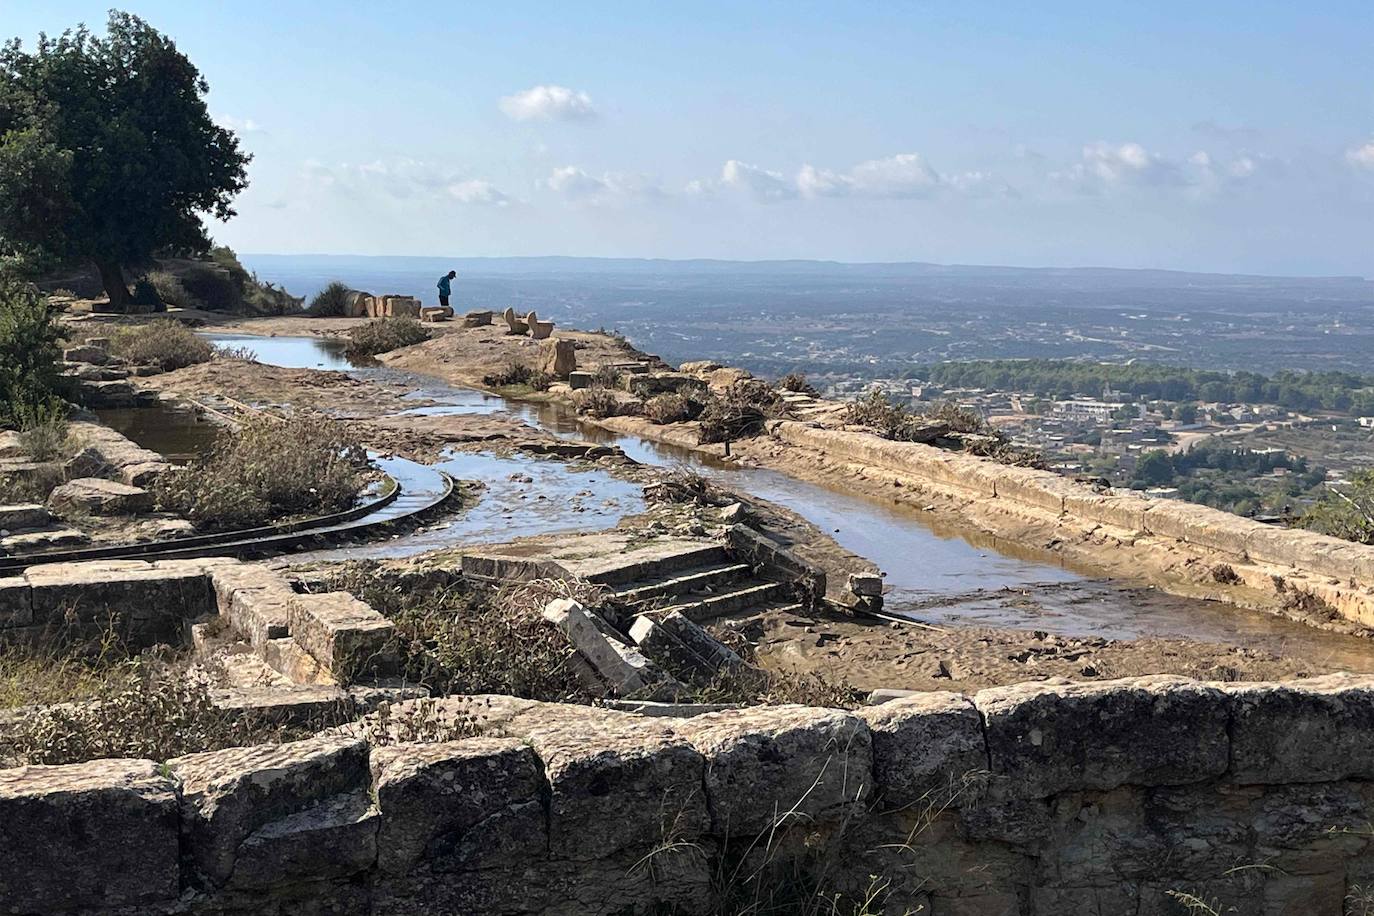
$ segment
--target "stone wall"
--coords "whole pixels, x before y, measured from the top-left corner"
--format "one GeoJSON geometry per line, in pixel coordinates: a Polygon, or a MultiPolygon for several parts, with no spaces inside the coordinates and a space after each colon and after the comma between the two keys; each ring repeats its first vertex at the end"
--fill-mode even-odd
{"type": "Polygon", "coordinates": [[[1231,563],[1242,577],[1249,571],[1252,585],[1270,588],[1273,574],[1294,575],[1305,580],[1300,586],[1317,594],[1350,620],[1374,627],[1374,548],[1303,530],[1280,528],[1186,501],[1150,498],[1120,490],[1104,492],[1048,471],[1006,466],[992,461],[916,443],[896,442],[858,431],[828,429],[793,421],[783,421],[770,425],[771,433],[789,443],[826,453],[834,458],[921,480],[933,488],[1086,525],[1100,526],[1119,532],[1127,542],[1139,538],[1165,539],[1187,545],[1212,561],[1231,563]]]}
{"type": "Polygon", "coordinates": [[[8,860],[0,875],[0,913],[713,913],[725,893],[797,888],[855,897],[877,888],[880,912],[951,916],[1044,916],[1184,913],[1183,895],[1192,894],[1219,912],[1336,916],[1374,882],[1374,679],[1339,676],[1298,683],[1218,685],[1165,676],[1095,684],[1025,684],[978,693],[920,695],[852,713],[792,706],[744,709],[668,721],[590,708],[489,697],[435,700],[427,719],[475,722],[479,737],[425,744],[378,740],[407,717],[404,703],[379,726],[286,744],[201,753],[163,762],[124,760],[0,771],[0,841],[8,860]]]}

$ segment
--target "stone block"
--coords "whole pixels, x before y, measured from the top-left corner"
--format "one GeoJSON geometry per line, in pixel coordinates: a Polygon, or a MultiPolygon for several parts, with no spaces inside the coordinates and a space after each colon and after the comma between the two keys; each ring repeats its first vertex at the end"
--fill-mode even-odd
{"type": "Polygon", "coordinates": [[[104,455],[101,450],[94,446],[88,445],[81,449],[63,464],[64,475],[69,479],[84,478],[104,478],[114,474],[114,468],[104,455]]]}
{"type": "Polygon", "coordinates": [[[676,727],[706,759],[705,785],[717,836],[742,837],[797,823],[824,823],[842,818],[854,805],[865,802],[873,790],[873,752],[871,736],[865,722],[857,716],[839,711],[791,706],[740,709],[710,714],[677,723],[676,727]]]}
{"type": "Polygon", "coordinates": [[[144,561],[97,561],[32,567],[24,573],[33,593],[33,615],[35,624],[57,627],[78,623],[111,626],[131,647],[142,648],[161,642],[174,643],[180,640],[184,623],[215,612],[214,594],[206,574],[192,567],[181,569],[156,569],[144,561]]]}
{"type": "Polygon", "coordinates": [[[363,673],[384,674],[394,670],[398,660],[394,639],[396,630],[390,621],[367,604],[345,592],[327,593],[295,596],[288,605],[292,639],[343,684],[363,673]]]}
{"type": "Polygon", "coordinates": [[[594,374],[586,371],[573,371],[569,373],[567,380],[571,390],[578,390],[592,387],[594,380],[594,374]]]}
{"type": "Polygon", "coordinates": [[[540,344],[538,369],[556,378],[568,379],[577,366],[575,343],[570,338],[547,339],[540,344]]]}
{"type": "Polygon", "coordinates": [[[149,511],[153,508],[152,496],[145,489],[96,477],[88,477],[70,480],[54,489],[48,497],[48,505],[60,514],[91,515],[103,516],[114,515],[131,515],[149,511]]]}
{"type": "MultiPolygon", "coordinates": [[[[493,820],[520,814],[531,804],[539,808],[539,853],[545,846],[541,797],[544,784],[542,766],[531,747],[522,740],[510,738],[476,738],[459,741],[422,744],[403,744],[375,749],[372,754],[373,783],[381,817],[378,866],[384,873],[402,875],[423,858],[433,864],[456,851],[464,837],[484,823],[491,828],[493,820]]],[[[476,860],[452,864],[479,868],[483,863],[480,849],[475,849],[476,860]]]]}
{"type": "Polygon", "coordinates": [[[856,595],[868,597],[881,597],[883,593],[883,581],[882,576],[875,574],[858,574],[850,573],[847,582],[849,591],[856,595]]]}
{"type": "Polygon", "coordinates": [[[27,581],[21,577],[0,578],[0,629],[30,626],[33,622],[32,590],[27,581]]]}
{"type": "Polygon", "coordinates": [[[489,326],[493,323],[494,313],[492,310],[472,310],[464,314],[463,321],[463,327],[469,328],[478,327],[489,326]]]}
{"type": "Polygon", "coordinates": [[[549,852],[554,859],[599,860],[625,850],[646,852],[674,841],[690,841],[709,833],[710,823],[707,801],[702,791],[703,759],[687,740],[659,719],[644,719],[622,714],[590,715],[548,707],[526,717],[519,729],[542,761],[548,786],[549,852]]]}
{"type": "Polygon", "coordinates": [[[274,722],[310,726],[316,729],[332,726],[344,720],[352,708],[352,701],[348,693],[336,686],[320,685],[299,685],[285,686],[268,685],[264,686],[215,688],[211,692],[211,701],[217,709],[231,713],[241,714],[248,713],[274,722]]]}
{"type": "Polygon", "coordinates": [[[1215,687],[1173,676],[1154,676],[1089,684],[1029,683],[980,691],[973,700],[983,717],[992,772],[1008,778],[1026,797],[1043,797],[1070,790],[1109,790],[1122,785],[1169,786],[1205,780],[1225,773],[1228,761],[1228,713],[1225,695],[1215,687]]]}
{"type": "Polygon", "coordinates": [[[1224,687],[1231,707],[1231,778],[1241,784],[1281,785],[1287,783],[1328,782],[1351,779],[1374,779],[1374,676],[1332,675],[1298,682],[1241,684],[1224,687]]]}
{"type": "Polygon", "coordinates": [[[42,527],[51,523],[52,519],[46,507],[40,504],[32,503],[30,504],[16,504],[0,506],[0,530],[11,532],[22,529],[42,527]]]}
{"type": "Polygon", "coordinates": [[[149,487],[161,476],[175,467],[171,463],[160,461],[150,461],[146,462],[138,462],[124,465],[119,468],[117,473],[121,481],[133,487],[149,487]]]}
{"type": "Polygon", "coordinates": [[[177,795],[174,784],[149,760],[99,760],[67,766],[30,766],[0,771],[0,848],[5,849],[5,867],[0,869],[0,912],[29,914],[92,910],[106,912],[121,908],[142,912],[174,902],[180,893],[177,795]]]}
{"type": "Polygon", "coordinates": [[[268,824],[248,836],[238,848],[228,887],[235,889],[259,889],[294,883],[316,882],[342,878],[370,869],[377,860],[377,836],[380,818],[366,790],[327,799],[311,807],[268,824]]]}
{"type": "Polygon", "coordinates": [[[267,641],[287,637],[290,633],[290,604],[297,596],[290,584],[274,573],[262,567],[244,564],[213,569],[208,573],[216,595],[217,607],[236,632],[250,641],[259,650],[267,641]]]}
{"type": "Polygon", "coordinates": [[[650,689],[664,681],[663,672],[641,653],[607,634],[598,626],[591,613],[573,599],[559,599],[550,603],[543,611],[543,618],[563,633],[569,642],[607,685],[616,692],[623,695],[650,689]]]}
{"type": "Polygon", "coordinates": [[[281,822],[339,796],[353,797],[368,790],[370,783],[367,744],[362,740],[325,736],[285,744],[235,748],[189,755],[168,761],[168,767],[181,781],[182,831],[186,855],[201,882],[222,886],[234,872],[240,847],[254,834],[271,824],[281,822]]]}
{"type": "Polygon", "coordinates": [[[110,356],[106,349],[87,345],[66,348],[63,352],[63,359],[68,362],[85,363],[96,365],[103,365],[109,362],[110,356]]]}
{"type": "Polygon", "coordinates": [[[957,693],[932,692],[917,694],[859,710],[855,713],[868,724],[872,737],[876,791],[883,807],[903,807],[933,800],[952,787],[956,788],[973,773],[988,770],[988,758],[978,711],[967,697],[957,693]]]}

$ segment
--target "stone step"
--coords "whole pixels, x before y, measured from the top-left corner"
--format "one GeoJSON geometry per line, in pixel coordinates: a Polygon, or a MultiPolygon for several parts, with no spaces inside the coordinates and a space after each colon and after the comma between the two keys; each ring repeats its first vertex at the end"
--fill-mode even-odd
{"type": "Polygon", "coordinates": [[[724,615],[772,603],[784,593],[780,583],[751,579],[738,583],[736,587],[723,593],[663,608],[664,614],[676,611],[692,621],[697,623],[724,615]]]}
{"type": "Polygon", "coordinates": [[[647,601],[659,598],[688,595],[705,591],[716,590],[748,575],[751,569],[748,564],[724,563],[684,572],[674,571],[661,578],[631,582],[615,590],[617,597],[628,601],[647,601]]]}
{"type": "Polygon", "coordinates": [[[41,504],[33,503],[0,505],[0,529],[10,533],[17,533],[25,530],[43,527],[52,523],[52,518],[47,508],[41,504]]]}
{"type": "Polygon", "coordinates": [[[7,536],[0,538],[0,554],[22,554],[64,547],[84,546],[90,542],[90,536],[74,528],[58,525],[50,525],[41,528],[7,536]]]}
{"type": "Polygon", "coordinates": [[[610,586],[619,586],[639,581],[659,579],[682,571],[729,562],[729,556],[721,545],[703,543],[701,547],[677,552],[664,556],[658,556],[637,560],[628,560],[625,565],[590,574],[587,578],[594,583],[610,586]]]}

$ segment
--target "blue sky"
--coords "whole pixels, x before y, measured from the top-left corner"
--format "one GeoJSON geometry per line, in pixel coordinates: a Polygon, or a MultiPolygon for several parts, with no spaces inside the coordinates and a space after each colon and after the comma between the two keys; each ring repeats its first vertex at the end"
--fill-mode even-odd
{"type": "MultiPolygon", "coordinates": [[[[216,237],[246,252],[453,255],[537,255],[904,260],[1042,266],[1097,265],[1275,273],[1374,273],[1374,3],[874,3],[492,4],[130,1],[125,7],[174,37],[211,82],[211,112],[238,131],[255,158],[237,219],[215,230],[216,237]]],[[[0,0],[0,32],[32,41],[39,31],[104,22],[107,3],[0,0]]]]}

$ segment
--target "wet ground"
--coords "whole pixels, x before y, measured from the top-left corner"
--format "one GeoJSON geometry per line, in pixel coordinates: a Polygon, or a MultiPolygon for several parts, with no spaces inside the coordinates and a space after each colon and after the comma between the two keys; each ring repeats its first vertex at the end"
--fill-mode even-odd
{"type": "MultiPolygon", "coordinates": [[[[1266,614],[1094,578],[1063,567],[1053,557],[987,538],[935,527],[926,514],[898,504],[841,493],[767,469],[741,467],[684,449],[617,434],[583,423],[562,405],[515,401],[386,368],[350,366],[337,341],[299,337],[243,337],[215,336],[215,343],[251,349],[261,362],[295,368],[347,369],[354,376],[392,382],[403,380],[414,389],[408,397],[425,402],[415,414],[505,414],[560,436],[617,445],[636,461],[657,466],[688,465],[725,487],[789,508],[832,536],[841,546],[876,563],[887,575],[886,611],[931,625],[1044,630],[1067,635],[1130,640],[1144,636],[1178,637],[1330,659],[1355,670],[1374,670],[1374,648],[1362,639],[1326,633],[1266,614]]],[[[565,530],[597,530],[644,509],[639,488],[598,468],[518,455],[452,453],[437,465],[458,477],[482,481],[487,489],[463,516],[379,545],[330,552],[320,557],[400,556],[455,545],[493,542],[565,530]]]]}

